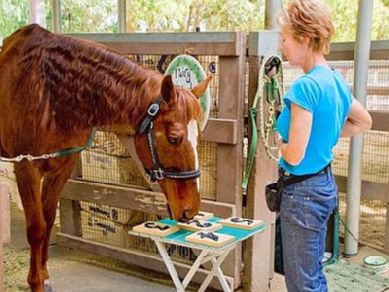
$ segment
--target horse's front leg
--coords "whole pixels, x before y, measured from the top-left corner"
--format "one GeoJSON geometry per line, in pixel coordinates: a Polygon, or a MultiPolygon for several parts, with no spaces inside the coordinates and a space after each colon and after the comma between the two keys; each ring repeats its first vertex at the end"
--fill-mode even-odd
{"type": "Polygon", "coordinates": [[[55,173],[49,173],[44,176],[42,187],[42,194],[43,212],[47,228],[43,245],[42,263],[44,279],[49,279],[49,275],[47,267],[47,262],[49,257],[48,250],[48,246],[49,244],[51,231],[54,224],[56,212],[57,207],[60,193],[63,187],[67,180],[70,176],[77,156],[73,155],[75,156],[66,158],[65,162],[61,164],[61,170],[55,173]]]}
{"type": "Polygon", "coordinates": [[[38,169],[32,165],[32,163],[27,161],[23,161],[15,164],[15,176],[16,174],[18,188],[23,205],[27,229],[27,238],[30,245],[31,254],[30,255],[30,266],[28,278],[28,282],[32,291],[35,292],[44,292],[43,283],[42,258],[42,250],[46,232],[46,223],[43,215],[41,198],[40,185],[41,175],[38,169]]]}

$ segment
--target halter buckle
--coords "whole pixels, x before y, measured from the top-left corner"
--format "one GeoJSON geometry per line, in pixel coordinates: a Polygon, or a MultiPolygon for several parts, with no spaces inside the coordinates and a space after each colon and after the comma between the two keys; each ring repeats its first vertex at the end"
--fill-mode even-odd
{"type": "Polygon", "coordinates": [[[150,175],[152,179],[157,180],[161,180],[165,178],[165,176],[164,169],[163,171],[160,167],[159,169],[155,169],[150,171],[150,175]]]}
{"type": "Polygon", "coordinates": [[[159,110],[160,107],[159,106],[157,103],[152,103],[154,104],[151,104],[147,111],[148,115],[153,117],[154,116],[156,115],[159,110]]]}

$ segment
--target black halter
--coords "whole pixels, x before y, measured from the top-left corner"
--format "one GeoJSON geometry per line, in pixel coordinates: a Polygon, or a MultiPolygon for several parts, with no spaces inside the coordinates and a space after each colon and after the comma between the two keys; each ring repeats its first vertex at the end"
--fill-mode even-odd
{"type": "Polygon", "coordinates": [[[159,96],[154,103],[151,104],[147,110],[147,114],[142,123],[139,129],[139,133],[142,134],[146,133],[148,141],[149,148],[153,163],[154,169],[150,170],[145,168],[145,172],[150,178],[153,182],[167,178],[176,179],[194,179],[200,177],[200,170],[198,169],[190,171],[183,171],[173,172],[165,170],[161,165],[155,148],[153,129],[153,119],[159,111],[162,100],[162,96],[159,96]]]}

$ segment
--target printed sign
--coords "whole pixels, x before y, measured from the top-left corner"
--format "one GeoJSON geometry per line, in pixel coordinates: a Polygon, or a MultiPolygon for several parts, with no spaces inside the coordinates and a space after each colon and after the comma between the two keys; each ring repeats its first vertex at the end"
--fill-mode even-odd
{"type": "MultiPolygon", "coordinates": [[[[167,68],[165,74],[168,75],[172,75],[174,84],[181,87],[188,89],[192,89],[201,81],[206,78],[205,72],[200,63],[193,57],[189,55],[179,55],[173,59],[167,68]]],[[[209,87],[199,100],[202,112],[200,119],[200,129],[204,131],[209,116],[211,101],[210,92],[209,87]]]]}

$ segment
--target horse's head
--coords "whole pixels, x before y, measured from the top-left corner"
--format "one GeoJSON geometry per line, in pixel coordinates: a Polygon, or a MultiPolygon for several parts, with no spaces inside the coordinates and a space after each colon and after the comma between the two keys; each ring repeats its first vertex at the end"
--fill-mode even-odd
{"type": "Polygon", "coordinates": [[[199,131],[198,120],[201,112],[198,99],[205,92],[211,78],[205,79],[190,91],[173,85],[172,78],[169,74],[162,81],[160,96],[149,108],[147,115],[142,124],[138,133],[135,137],[135,145],[137,153],[151,179],[158,181],[167,199],[169,213],[174,220],[185,221],[192,219],[198,213],[200,206],[199,181],[199,160],[197,152],[197,147],[199,139],[199,131]]]}

